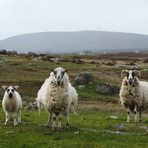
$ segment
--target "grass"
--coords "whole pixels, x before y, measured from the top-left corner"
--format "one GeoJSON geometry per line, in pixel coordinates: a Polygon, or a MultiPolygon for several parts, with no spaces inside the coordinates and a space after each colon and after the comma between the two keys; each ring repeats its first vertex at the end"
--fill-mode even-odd
{"type": "MultiPolygon", "coordinates": [[[[3,124],[4,120],[4,114],[1,110],[0,114],[1,118],[0,123],[1,121],[0,130],[0,147],[30,147],[58,147],[62,148],[69,147],[91,147],[106,147],[148,147],[147,134],[146,130],[141,130],[141,126],[134,123],[128,124],[125,123],[124,113],[119,114],[119,119],[113,120],[115,119],[110,119],[111,112],[97,112],[93,111],[89,112],[80,112],[77,117],[71,114],[71,126],[69,129],[63,128],[62,132],[56,131],[51,131],[51,129],[45,127],[44,124],[47,120],[47,113],[43,112],[42,111],[40,116],[37,111],[29,111],[24,109],[22,115],[23,123],[17,127],[13,127],[13,123],[12,121],[8,127],[3,124]],[[117,125],[122,125],[122,124],[126,127],[121,130],[122,134],[113,133],[111,132],[119,130],[114,127],[117,125]]],[[[147,121],[148,120],[144,119],[143,124],[148,125],[147,121]]],[[[117,113],[114,111],[113,115],[117,113]]]]}
{"type": "MultiPolygon", "coordinates": [[[[38,111],[26,110],[24,105],[22,113],[22,124],[16,127],[13,126],[12,119],[9,127],[4,125],[5,116],[0,105],[0,148],[10,147],[14,148],[31,148],[35,147],[44,148],[56,147],[61,148],[77,148],[77,147],[81,148],[85,147],[86,148],[106,148],[111,147],[116,148],[134,147],[132,148],[148,147],[148,142],[147,138],[148,134],[148,119],[145,113],[141,124],[136,124],[133,120],[128,124],[125,122],[126,118],[126,114],[124,113],[122,108],[117,104],[113,103],[113,99],[118,98],[118,95],[104,95],[96,92],[96,85],[103,83],[109,83],[120,86],[121,81],[120,74],[123,67],[125,69],[130,67],[125,64],[121,67],[117,65],[113,66],[108,66],[104,64],[92,64],[88,62],[91,60],[91,57],[85,56],[76,56],[83,60],[87,61],[85,64],[79,64],[68,62],[62,62],[59,64],[53,63],[55,62],[44,61],[34,58],[18,56],[4,56],[0,55],[0,73],[1,73],[0,80],[1,85],[19,85],[20,87],[19,91],[22,97],[24,102],[33,101],[35,100],[37,92],[41,86],[44,80],[48,77],[50,72],[50,68],[53,68],[61,66],[69,70],[68,73],[71,81],[75,86],[79,94],[80,100],[78,107],[78,116],[76,117],[72,114],[70,115],[71,127],[68,129],[64,127],[61,132],[57,131],[51,131],[51,129],[45,127],[44,125],[47,121],[47,114],[43,110],[39,116],[38,111]],[[92,83],[84,85],[84,89],[81,89],[79,85],[73,83],[75,77],[82,71],[88,71],[92,73],[94,77],[94,79],[92,83]],[[117,116],[119,119],[113,119],[109,116],[117,116]],[[5,62],[1,65],[1,61],[5,62]]],[[[148,63],[143,63],[139,61],[139,65],[142,69],[148,69],[148,63]]],[[[108,60],[106,59],[95,59],[100,63],[108,60]]],[[[143,79],[147,79],[147,71],[145,70],[143,79]]],[[[0,91],[0,98],[1,100],[4,92],[0,91]]],[[[74,55],[67,56],[66,54],[66,58],[73,58],[74,55]]],[[[65,119],[63,119],[63,125],[65,125],[65,119]]],[[[56,55],[52,56],[56,58],[56,55]]]]}

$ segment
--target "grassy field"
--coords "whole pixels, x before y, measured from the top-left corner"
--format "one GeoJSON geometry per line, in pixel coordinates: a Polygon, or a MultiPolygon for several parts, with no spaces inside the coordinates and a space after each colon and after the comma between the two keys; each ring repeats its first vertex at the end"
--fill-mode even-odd
{"type": "MultiPolygon", "coordinates": [[[[30,101],[34,102],[38,90],[43,82],[49,75],[50,69],[61,66],[69,70],[70,79],[78,91],[80,99],[77,109],[78,116],[70,115],[70,119],[71,125],[69,129],[64,126],[65,120],[63,117],[63,131],[52,131],[44,125],[47,121],[47,113],[43,111],[39,115],[38,111],[30,110],[26,109],[25,105],[24,106],[22,113],[22,124],[14,128],[12,120],[9,126],[4,125],[5,116],[0,105],[0,148],[10,147],[14,148],[21,147],[40,147],[38,148],[55,147],[63,148],[70,147],[85,147],[92,148],[97,147],[101,148],[112,147],[148,147],[148,142],[147,138],[148,134],[148,115],[144,113],[142,123],[136,124],[132,118],[131,123],[126,124],[126,115],[124,111],[118,103],[118,94],[110,96],[111,95],[104,95],[96,92],[96,85],[102,83],[111,83],[109,84],[120,86],[122,79],[120,75],[122,69],[129,69],[134,66],[126,63],[128,62],[135,61],[133,58],[126,59],[113,59],[117,63],[111,66],[105,63],[111,60],[111,59],[86,57],[81,57],[85,64],[80,64],[69,62],[64,62],[56,63],[49,61],[44,61],[37,58],[17,56],[0,56],[0,73],[1,71],[0,81],[1,85],[19,85],[20,87],[19,91],[22,96],[24,104],[27,104],[30,101]],[[94,78],[93,82],[84,86],[84,90],[81,90],[78,85],[74,83],[74,79],[81,71],[88,71],[92,73],[94,78]],[[91,64],[92,60],[98,61],[99,64],[91,64]],[[119,117],[113,120],[112,116],[119,117]]],[[[143,80],[147,80],[148,76],[148,63],[143,62],[144,58],[140,57],[141,58],[136,57],[136,64],[141,71],[143,80]]],[[[2,99],[3,92],[1,89],[0,94],[0,99],[2,99]]],[[[68,59],[73,57],[67,56],[68,59]]]]}
{"type": "Polygon", "coordinates": [[[46,123],[47,118],[47,114],[43,111],[40,115],[35,111],[29,111],[23,110],[22,116],[23,120],[22,124],[17,127],[13,127],[13,123],[12,121],[8,127],[3,124],[4,120],[4,115],[2,111],[0,113],[1,118],[0,123],[1,123],[0,128],[0,146],[3,147],[46,147],[87,147],[91,147],[89,148],[98,147],[148,147],[147,135],[147,131],[148,121],[145,117],[142,124],[136,124],[132,121],[129,125],[125,123],[125,115],[122,111],[118,116],[119,118],[115,120],[110,118],[110,115],[116,115],[116,112],[104,112],[92,111],[86,112],[84,111],[79,113],[77,117],[72,114],[70,118],[71,122],[71,127],[68,129],[65,128],[65,126],[61,132],[57,131],[52,131],[48,128],[43,125],[46,123]]]}

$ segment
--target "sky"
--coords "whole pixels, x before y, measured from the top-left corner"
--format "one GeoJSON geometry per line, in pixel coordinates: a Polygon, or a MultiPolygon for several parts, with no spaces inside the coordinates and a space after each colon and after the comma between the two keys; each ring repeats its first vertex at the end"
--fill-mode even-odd
{"type": "Polygon", "coordinates": [[[148,34],[148,0],[0,0],[0,40],[9,37],[16,35],[28,33],[38,32],[53,31],[71,31],[92,30],[106,31],[127,32],[145,34],[148,34]]]}

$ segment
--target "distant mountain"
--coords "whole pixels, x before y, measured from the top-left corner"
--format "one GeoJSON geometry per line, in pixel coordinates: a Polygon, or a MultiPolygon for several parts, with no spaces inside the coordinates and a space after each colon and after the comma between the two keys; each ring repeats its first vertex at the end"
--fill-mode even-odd
{"type": "Polygon", "coordinates": [[[21,53],[31,51],[39,53],[78,53],[82,51],[86,50],[94,52],[126,52],[130,51],[130,52],[138,50],[139,51],[148,51],[148,35],[144,35],[131,33],[107,32],[108,31],[79,31],[77,32],[47,32],[35,33],[20,35],[8,38],[0,41],[0,49],[13,50],[15,50],[21,53]]]}

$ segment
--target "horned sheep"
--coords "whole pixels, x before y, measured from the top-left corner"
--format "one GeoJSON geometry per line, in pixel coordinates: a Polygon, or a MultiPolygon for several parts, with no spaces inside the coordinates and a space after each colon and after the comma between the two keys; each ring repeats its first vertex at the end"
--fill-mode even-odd
{"type": "Polygon", "coordinates": [[[127,122],[130,122],[130,112],[134,113],[136,122],[140,122],[141,120],[141,112],[148,109],[148,82],[142,81],[141,81],[137,78],[141,76],[140,71],[134,70],[123,70],[121,74],[122,77],[124,77],[123,80],[121,87],[120,94],[119,93],[120,98],[120,102],[123,107],[127,110],[127,122]]]}

